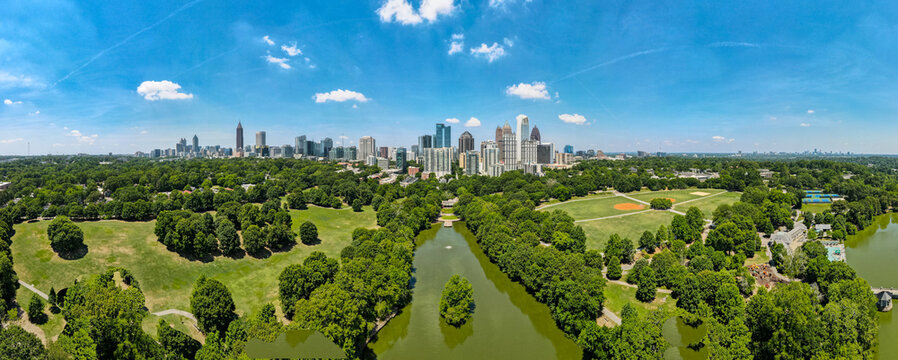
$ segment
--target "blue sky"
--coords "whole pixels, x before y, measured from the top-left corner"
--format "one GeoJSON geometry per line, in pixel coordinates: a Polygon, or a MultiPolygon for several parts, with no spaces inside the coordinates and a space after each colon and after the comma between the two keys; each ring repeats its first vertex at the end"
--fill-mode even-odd
{"type": "Polygon", "coordinates": [[[243,121],[248,143],[258,129],[268,132],[269,144],[289,144],[300,134],[354,144],[360,136],[373,135],[380,145],[410,146],[419,134],[434,133],[434,124],[454,118],[453,137],[468,129],[478,142],[492,137],[496,126],[525,113],[540,129],[544,141],[606,151],[799,151],[807,149],[898,154],[898,129],[898,3],[886,1],[855,2],[833,1],[562,1],[523,0],[217,1],[1,1],[0,10],[0,154],[22,154],[30,141],[31,153],[124,153],[170,147],[181,137],[199,136],[201,144],[232,146],[236,121],[243,121]]]}

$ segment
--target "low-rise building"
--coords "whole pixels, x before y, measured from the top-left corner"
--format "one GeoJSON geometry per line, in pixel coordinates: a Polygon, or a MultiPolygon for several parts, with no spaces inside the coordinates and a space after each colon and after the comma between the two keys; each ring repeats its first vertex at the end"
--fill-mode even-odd
{"type": "Polygon", "coordinates": [[[795,223],[793,229],[787,232],[783,231],[778,231],[771,236],[771,242],[774,244],[782,244],[790,255],[807,239],[807,227],[802,223],[795,223]]]}
{"type": "Polygon", "coordinates": [[[11,182],[0,182],[0,190],[4,190],[8,189],[11,185],[11,182]]]}

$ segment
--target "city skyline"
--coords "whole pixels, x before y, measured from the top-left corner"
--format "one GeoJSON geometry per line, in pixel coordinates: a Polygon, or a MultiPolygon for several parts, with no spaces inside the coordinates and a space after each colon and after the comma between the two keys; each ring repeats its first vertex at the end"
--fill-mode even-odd
{"type": "Polygon", "coordinates": [[[265,129],[270,144],[291,144],[296,133],[319,139],[346,135],[349,145],[366,134],[392,146],[410,146],[424,128],[442,121],[479,139],[492,138],[492,126],[525,114],[545,132],[543,141],[605,151],[704,152],[801,151],[814,148],[857,153],[898,154],[898,147],[888,135],[898,130],[893,119],[898,107],[892,100],[898,93],[898,73],[888,65],[898,60],[898,47],[880,40],[897,35],[889,20],[898,14],[898,5],[885,2],[846,9],[835,1],[816,2],[813,6],[765,3],[735,6],[733,2],[669,7],[652,6],[654,2],[612,3],[571,2],[562,7],[536,0],[435,1],[375,0],[348,5],[328,2],[254,3],[224,8],[199,0],[137,4],[38,1],[8,3],[0,27],[0,101],[0,154],[92,153],[134,153],[197,134],[205,143],[230,144],[234,123],[242,121],[250,135],[265,129]]]}

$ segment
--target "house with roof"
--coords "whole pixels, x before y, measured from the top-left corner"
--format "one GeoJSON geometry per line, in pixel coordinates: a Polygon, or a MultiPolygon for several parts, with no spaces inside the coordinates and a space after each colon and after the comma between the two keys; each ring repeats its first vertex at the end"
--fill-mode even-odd
{"type": "Polygon", "coordinates": [[[787,232],[785,231],[778,231],[771,236],[771,240],[772,244],[783,244],[788,253],[792,254],[794,250],[798,248],[801,244],[807,240],[807,227],[802,223],[795,223],[793,229],[787,232]]]}

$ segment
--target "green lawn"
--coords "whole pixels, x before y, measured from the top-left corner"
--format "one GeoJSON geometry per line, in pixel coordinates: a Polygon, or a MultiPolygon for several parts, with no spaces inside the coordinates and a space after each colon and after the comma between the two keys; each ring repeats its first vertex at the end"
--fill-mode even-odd
{"type": "Polygon", "coordinates": [[[688,189],[673,190],[657,191],[642,191],[634,193],[628,193],[627,195],[634,198],[648,202],[655,198],[670,198],[675,200],[674,204],[715,194],[723,191],[724,190],[712,189],[703,189],[692,188],[688,189]],[[703,196],[691,194],[697,192],[703,192],[709,194],[703,196]]]}
{"type": "Polygon", "coordinates": [[[586,233],[587,237],[587,248],[602,250],[604,246],[611,234],[616,233],[621,236],[630,238],[636,244],[643,232],[647,230],[656,232],[660,225],[669,226],[675,214],[668,211],[650,211],[648,212],[617,218],[574,223],[577,225],[582,226],[586,233]]]}
{"type": "Polygon", "coordinates": [[[650,303],[646,303],[636,300],[635,296],[636,288],[626,286],[614,283],[607,282],[604,290],[605,300],[603,306],[610,310],[619,316],[624,306],[628,303],[634,305],[639,313],[644,316],[651,311],[662,307],[670,312],[674,310],[676,301],[669,294],[657,293],[654,301],[650,303]]]}
{"type": "MultiPolygon", "coordinates": [[[[602,191],[593,193],[586,196],[578,197],[573,197],[567,201],[586,199],[598,197],[606,197],[612,195],[613,193],[609,191],[602,191]]],[[[556,204],[562,202],[557,199],[553,198],[548,201],[544,202],[541,206],[556,204]]]]}
{"type": "MultiPolygon", "coordinates": [[[[239,259],[218,257],[207,263],[189,260],[169,251],[158,241],[153,233],[155,221],[143,222],[103,221],[78,223],[84,232],[88,252],[85,257],[75,260],[65,260],[57,256],[50,248],[46,233],[49,220],[15,225],[16,234],[13,238],[12,249],[16,270],[20,279],[48,292],[51,286],[58,290],[71,285],[75,279],[103,272],[109,266],[122,266],[130,270],[137,278],[146,297],[146,306],[152,312],[173,308],[189,311],[189,298],[193,283],[201,274],[220,280],[231,289],[239,314],[252,313],[267,302],[277,302],[277,275],[288,265],[301,262],[312,251],[322,251],[332,257],[338,257],[341,249],[350,243],[352,230],[358,227],[375,227],[375,214],[370,207],[359,213],[348,210],[339,210],[311,207],[307,210],[291,211],[295,230],[306,220],[312,220],[318,228],[320,244],[309,246],[299,243],[289,251],[272,253],[270,257],[259,259],[247,256],[239,259]]],[[[18,302],[26,304],[32,294],[23,288],[18,291],[18,302]]],[[[45,327],[50,336],[55,335],[62,327],[52,324],[52,319],[45,327]]],[[[154,327],[158,319],[154,317],[152,322],[144,325],[154,327]]]]}
{"type": "Polygon", "coordinates": [[[700,209],[703,213],[705,218],[711,220],[713,212],[717,207],[723,204],[733,204],[741,198],[741,193],[737,192],[727,192],[711,197],[707,197],[679,205],[675,203],[673,209],[684,212],[688,210],[688,208],[694,206],[700,209]]]}
{"type": "Polygon", "coordinates": [[[565,211],[576,220],[590,219],[633,212],[638,210],[619,210],[614,208],[614,205],[628,203],[635,203],[627,198],[605,195],[607,196],[574,201],[570,201],[556,205],[543,208],[544,211],[550,211],[561,210],[565,211]]]}
{"type": "Polygon", "coordinates": [[[830,203],[826,203],[822,204],[803,204],[801,208],[802,212],[821,213],[825,211],[829,211],[831,208],[832,204],[830,203]]]}

